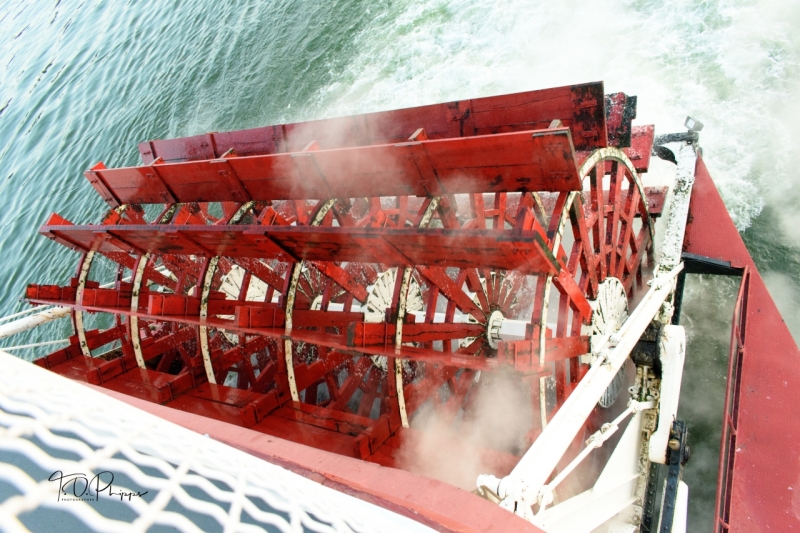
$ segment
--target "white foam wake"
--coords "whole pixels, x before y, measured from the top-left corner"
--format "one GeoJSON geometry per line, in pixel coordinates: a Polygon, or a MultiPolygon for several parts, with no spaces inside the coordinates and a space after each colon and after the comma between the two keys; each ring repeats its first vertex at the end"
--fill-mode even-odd
{"type": "MultiPolygon", "coordinates": [[[[376,20],[356,38],[357,54],[340,79],[319,93],[316,105],[327,114],[353,113],[604,79],[608,92],[620,90],[640,96],[638,123],[656,123],[660,132],[681,131],[683,118],[689,113],[707,124],[701,139],[707,155],[707,161],[738,227],[744,230],[761,210],[765,200],[779,206],[800,193],[786,190],[800,180],[790,171],[800,159],[795,150],[800,134],[800,108],[789,97],[800,85],[800,36],[792,29],[800,26],[800,6],[778,2],[697,2],[684,0],[670,2],[590,1],[533,2],[529,0],[509,0],[494,3],[483,0],[437,0],[423,4],[409,0],[371,8],[376,20]]],[[[784,229],[797,227],[786,216],[784,229]]],[[[787,235],[788,239],[800,245],[800,237],[787,235]]]]}

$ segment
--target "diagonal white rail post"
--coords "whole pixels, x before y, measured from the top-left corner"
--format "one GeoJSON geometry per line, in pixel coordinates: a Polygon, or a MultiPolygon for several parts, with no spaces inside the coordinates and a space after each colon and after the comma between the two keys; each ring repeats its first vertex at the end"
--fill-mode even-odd
{"type": "Polygon", "coordinates": [[[6,338],[11,336],[37,327],[53,320],[69,316],[71,309],[62,307],[51,307],[44,310],[0,325],[0,339],[6,338]]]}

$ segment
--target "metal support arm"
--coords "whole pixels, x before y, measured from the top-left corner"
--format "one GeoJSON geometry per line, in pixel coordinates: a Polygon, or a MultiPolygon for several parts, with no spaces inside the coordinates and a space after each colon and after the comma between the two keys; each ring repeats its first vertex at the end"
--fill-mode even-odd
{"type": "Polygon", "coordinates": [[[529,520],[533,518],[531,506],[537,502],[548,478],[608,386],[628,356],[647,327],[662,310],[662,306],[674,290],[676,276],[683,268],[682,262],[670,271],[659,275],[650,282],[650,289],[637,307],[622,326],[617,334],[612,335],[600,345],[594,364],[525,455],[510,474],[501,480],[490,476],[479,476],[477,486],[486,486],[502,499],[502,506],[529,520]]]}

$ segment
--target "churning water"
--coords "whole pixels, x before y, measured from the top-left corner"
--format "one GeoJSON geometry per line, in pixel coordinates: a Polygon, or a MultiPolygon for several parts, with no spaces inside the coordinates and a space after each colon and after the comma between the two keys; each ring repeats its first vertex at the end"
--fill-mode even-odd
{"type": "MultiPolygon", "coordinates": [[[[800,2],[728,0],[620,0],[610,1],[458,0],[244,1],[225,3],[206,0],[177,1],[4,0],[0,10],[0,163],[0,317],[23,308],[18,300],[27,282],[63,283],[75,268],[77,256],[39,236],[35,230],[53,210],[76,222],[97,221],[105,207],[81,173],[100,159],[110,166],[136,164],[138,141],[398,107],[599,80],[605,80],[607,92],[622,91],[639,96],[638,124],[655,123],[660,133],[679,131],[687,113],[707,124],[700,137],[709,168],[795,338],[800,337],[800,189],[800,152],[800,2]]],[[[734,280],[699,279],[689,281],[684,316],[691,340],[681,413],[690,423],[694,454],[685,474],[691,488],[690,530],[710,530],[729,319],[736,288],[734,280]]],[[[13,342],[67,336],[68,324],[62,323],[13,342]]]]}

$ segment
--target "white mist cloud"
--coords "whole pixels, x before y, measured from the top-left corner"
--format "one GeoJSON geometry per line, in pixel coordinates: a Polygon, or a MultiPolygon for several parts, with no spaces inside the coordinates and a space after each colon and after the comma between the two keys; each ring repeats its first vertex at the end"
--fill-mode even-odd
{"type": "Polygon", "coordinates": [[[508,468],[513,466],[513,458],[506,454],[521,455],[525,449],[525,435],[531,429],[533,417],[529,389],[514,376],[483,373],[478,384],[474,384],[466,400],[467,412],[462,411],[453,423],[452,418],[446,418],[429,403],[421,408],[411,421],[412,437],[405,440],[397,456],[401,467],[410,471],[445,481],[466,490],[474,490],[477,475],[489,473],[503,476],[509,472],[497,470],[505,464],[508,468]],[[488,448],[500,454],[483,454],[479,448],[488,448]],[[499,461],[504,456],[512,461],[499,461]]]}
{"type": "Polygon", "coordinates": [[[770,294],[795,340],[800,339],[800,291],[787,275],[776,272],[767,272],[763,277],[770,294]]]}

